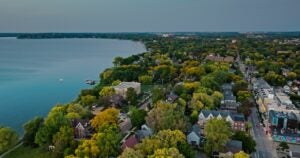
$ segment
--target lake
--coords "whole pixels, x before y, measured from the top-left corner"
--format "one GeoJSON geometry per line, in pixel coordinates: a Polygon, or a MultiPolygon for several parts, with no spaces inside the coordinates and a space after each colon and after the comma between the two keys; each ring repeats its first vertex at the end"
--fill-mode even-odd
{"type": "Polygon", "coordinates": [[[112,66],[113,59],[117,56],[128,56],[146,51],[143,43],[123,40],[101,39],[53,39],[31,40],[20,40],[12,38],[0,38],[0,125],[8,126],[15,129],[18,133],[22,134],[22,124],[37,116],[46,116],[50,109],[57,103],[66,103],[75,99],[81,90],[90,86],[85,84],[85,80],[90,79],[98,80],[100,72],[107,68],[112,66]]]}

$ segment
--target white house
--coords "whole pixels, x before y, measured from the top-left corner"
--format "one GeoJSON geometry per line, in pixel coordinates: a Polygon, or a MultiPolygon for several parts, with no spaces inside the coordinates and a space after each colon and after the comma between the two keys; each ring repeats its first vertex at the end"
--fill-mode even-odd
{"type": "Polygon", "coordinates": [[[235,130],[244,131],[245,131],[245,125],[246,121],[245,120],[244,115],[236,113],[234,113],[234,114],[227,111],[223,111],[209,110],[202,110],[199,115],[198,118],[198,123],[202,129],[203,128],[204,128],[207,121],[213,118],[222,119],[223,119],[230,123],[232,128],[235,130]]]}
{"type": "Polygon", "coordinates": [[[128,89],[129,88],[133,88],[137,94],[140,94],[141,92],[141,83],[137,82],[121,82],[119,85],[115,86],[113,86],[114,90],[115,90],[116,94],[118,94],[124,97],[125,99],[126,97],[126,93],[128,89]]]}

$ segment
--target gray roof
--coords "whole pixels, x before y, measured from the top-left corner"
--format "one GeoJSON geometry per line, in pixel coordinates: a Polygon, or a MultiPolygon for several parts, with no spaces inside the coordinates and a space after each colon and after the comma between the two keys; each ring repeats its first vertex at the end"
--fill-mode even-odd
{"type": "Polygon", "coordinates": [[[230,116],[234,121],[238,121],[243,122],[245,121],[245,118],[243,114],[237,113],[232,113],[228,111],[224,111],[208,110],[202,110],[201,113],[203,113],[204,116],[207,117],[211,114],[214,116],[212,117],[216,117],[220,114],[222,117],[223,118],[227,118],[225,117],[230,116]]]}
{"type": "Polygon", "coordinates": [[[232,90],[232,84],[230,83],[226,83],[222,85],[222,88],[223,92],[225,90],[232,90]]]}
{"type": "Polygon", "coordinates": [[[226,145],[227,152],[229,152],[229,151],[233,153],[236,153],[242,150],[242,142],[237,140],[230,140],[226,145]]]}
{"type": "Polygon", "coordinates": [[[258,87],[256,88],[270,89],[271,87],[264,79],[260,78],[259,78],[253,83],[258,87]]]}
{"type": "Polygon", "coordinates": [[[198,124],[194,124],[192,127],[191,131],[189,133],[193,132],[199,137],[201,137],[201,129],[199,125],[198,124]]]}
{"type": "Polygon", "coordinates": [[[222,117],[226,117],[231,114],[227,111],[223,111],[209,110],[203,110],[201,111],[205,117],[207,117],[211,114],[215,117],[216,117],[220,114],[222,117]]]}
{"type": "Polygon", "coordinates": [[[225,90],[224,92],[223,90],[224,100],[236,100],[236,98],[233,94],[231,90],[225,90]]]}
{"type": "Polygon", "coordinates": [[[298,119],[297,115],[293,112],[280,112],[272,110],[270,110],[269,113],[269,118],[272,119],[273,117],[282,118],[288,118],[290,120],[298,120],[298,119]]]}
{"type": "Polygon", "coordinates": [[[245,120],[245,119],[244,115],[240,114],[235,114],[233,118],[234,121],[244,122],[245,120]]]}

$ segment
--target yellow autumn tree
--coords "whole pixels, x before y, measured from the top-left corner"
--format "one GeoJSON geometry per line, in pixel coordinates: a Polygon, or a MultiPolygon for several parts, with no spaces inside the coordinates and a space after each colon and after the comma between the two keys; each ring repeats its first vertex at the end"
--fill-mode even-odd
{"type": "Polygon", "coordinates": [[[244,152],[243,151],[239,151],[241,152],[234,154],[234,158],[250,158],[250,156],[244,152]]]}
{"type": "Polygon", "coordinates": [[[153,155],[147,157],[150,158],[183,158],[185,157],[181,154],[180,153],[177,148],[164,148],[160,149],[157,149],[154,153],[153,155]]]}
{"type": "Polygon", "coordinates": [[[96,129],[98,129],[105,124],[116,124],[118,122],[119,110],[115,108],[109,108],[103,111],[98,113],[91,121],[91,125],[96,129]]]}
{"type": "Polygon", "coordinates": [[[111,96],[115,94],[115,92],[114,88],[110,86],[105,86],[107,87],[103,87],[101,91],[100,90],[99,95],[103,97],[107,96],[111,96]]]}

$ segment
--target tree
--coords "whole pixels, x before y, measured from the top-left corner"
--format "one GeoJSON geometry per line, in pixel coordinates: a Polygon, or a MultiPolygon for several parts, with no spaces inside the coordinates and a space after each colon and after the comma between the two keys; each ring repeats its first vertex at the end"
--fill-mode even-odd
{"type": "Polygon", "coordinates": [[[142,158],[144,157],[143,153],[139,150],[135,150],[131,148],[126,148],[118,158],[142,158]]]}
{"type": "Polygon", "coordinates": [[[190,108],[194,111],[198,111],[202,109],[203,107],[204,109],[204,106],[202,102],[193,98],[191,101],[190,106],[190,108]]]}
{"type": "Polygon", "coordinates": [[[25,146],[30,146],[34,147],[38,145],[34,143],[35,136],[41,126],[43,122],[43,118],[39,117],[38,117],[34,118],[35,119],[29,121],[23,125],[23,126],[25,133],[23,137],[23,141],[25,146]]]}
{"type": "Polygon", "coordinates": [[[179,144],[183,144],[186,143],[186,138],[184,134],[181,131],[177,130],[162,130],[157,133],[158,134],[151,136],[153,137],[143,139],[141,143],[137,144],[135,147],[136,150],[140,150],[143,154],[144,155],[152,155],[157,149],[166,148],[173,148],[171,147],[177,148],[179,144]]]}
{"type": "Polygon", "coordinates": [[[253,140],[252,136],[242,131],[240,131],[236,132],[233,136],[232,139],[241,141],[243,145],[243,147],[242,145],[243,149],[245,152],[250,154],[251,153],[256,151],[255,146],[256,148],[256,143],[254,139],[253,140]]]}
{"type": "Polygon", "coordinates": [[[287,75],[287,76],[289,80],[293,80],[297,78],[297,74],[294,72],[289,72],[287,75]]]}
{"type": "Polygon", "coordinates": [[[83,140],[76,150],[75,151],[76,156],[82,158],[97,158],[100,152],[99,148],[98,148],[96,140],[92,139],[86,139],[88,140],[83,140]]]}
{"type": "Polygon", "coordinates": [[[285,77],[279,74],[277,74],[273,71],[269,71],[264,77],[265,80],[269,83],[274,86],[283,86],[286,82],[286,81],[285,77]]]}
{"type": "Polygon", "coordinates": [[[55,147],[55,150],[58,157],[62,157],[64,154],[65,153],[65,155],[71,154],[71,151],[73,151],[75,147],[76,141],[75,143],[74,137],[74,133],[73,128],[65,126],[62,126],[58,132],[53,136],[53,140],[52,140],[55,147]],[[67,151],[71,150],[69,154],[67,151]],[[66,151],[66,153],[65,152],[63,151],[66,151]]]}
{"type": "Polygon", "coordinates": [[[215,119],[210,119],[206,124],[204,131],[206,138],[205,146],[204,147],[205,151],[209,154],[214,151],[221,151],[229,140],[232,134],[230,126],[228,122],[222,119],[218,119],[214,118],[215,119]]]}
{"type": "Polygon", "coordinates": [[[238,92],[241,91],[247,91],[248,89],[248,83],[247,82],[243,80],[240,80],[236,82],[235,83],[233,87],[233,91],[236,96],[238,92]]]}
{"type": "Polygon", "coordinates": [[[172,104],[160,101],[155,104],[153,109],[149,112],[147,117],[146,118],[147,125],[148,125],[153,129],[156,131],[167,129],[173,129],[171,130],[179,129],[183,131],[187,130],[186,129],[186,120],[184,114],[184,112],[180,110],[178,110],[176,104],[172,104]]]}
{"type": "Polygon", "coordinates": [[[101,127],[102,126],[106,124],[116,124],[118,122],[119,110],[115,108],[109,108],[103,111],[98,113],[91,121],[91,125],[96,129],[100,129],[101,127]]]}
{"type": "Polygon", "coordinates": [[[0,126],[0,154],[1,154],[9,149],[15,145],[18,141],[18,137],[17,133],[10,128],[6,127],[2,127],[0,126]]]}
{"type": "Polygon", "coordinates": [[[284,151],[289,149],[289,147],[287,143],[285,142],[280,142],[279,145],[279,150],[284,151]]]}
{"type": "Polygon", "coordinates": [[[247,120],[248,116],[250,116],[251,112],[251,107],[255,106],[253,105],[255,104],[248,99],[247,99],[245,100],[244,100],[238,108],[238,110],[237,108],[238,112],[243,113],[245,116],[247,120]]]}
{"type": "Polygon", "coordinates": [[[67,107],[67,113],[69,114],[71,113],[80,115],[79,116],[79,118],[80,118],[84,117],[88,115],[88,113],[87,109],[83,108],[80,104],[69,104],[67,107]]]}
{"type": "Polygon", "coordinates": [[[137,106],[137,97],[138,97],[136,92],[134,88],[130,87],[129,89],[128,87],[126,94],[127,100],[129,105],[137,106]]]}
{"type": "Polygon", "coordinates": [[[76,150],[75,151],[76,156],[81,157],[88,157],[92,158],[101,157],[109,157],[113,156],[113,157],[117,156],[117,155],[119,151],[119,144],[121,139],[121,135],[117,132],[119,131],[117,126],[116,125],[112,125],[106,124],[99,129],[99,132],[94,134],[91,139],[83,140],[76,150]]]}
{"type": "Polygon", "coordinates": [[[219,85],[220,86],[218,82],[216,81],[214,77],[210,76],[207,75],[207,76],[202,77],[200,81],[202,87],[203,86],[207,88],[209,88],[215,90],[219,89],[219,85]]]}
{"type": "Polygon", "coordinates": [[[115,94],[115,92],[114,88],[110,86],[105,86],[107,87],[103,87],[101,91],[100,90],[99,95],[103,97],[107,96],[111,96],[115,94]]]}
{"type": "Polygon", "coordinates": [[[191,114],[190,119],[191,123],[194,124],[198,121],[198,111],[194,110],[193,110],[191,114]]]}
{"type": "Polygon", "coordinates": [[[123,61],[123,57],[117,56],[116,58],[115,56],[113,63],[116,67],[121,65],[122,61],[123,61]]]}
{"type": "Polygon", "coordinates": [[[98,133],[94,136],[97,142],[97,145],[99,149],[100,153],[99,152],[99,157],[114,157],[118,155],[120,148],[120,142],[122,138],[120,132],[119,134],[119,129],[116,124],[110,125],[106,124],[105,126],[102,126],[98,133]]]}
{"type": "Polygon", "coordinates": [[[163,149],[159,149],[155,150],[154,154],[150,156],[147,157],[150,158],[161,158],[159,157],[163,158],[166,157],[179,158],[183,158],[185,157],[181,154],[179,152],[177,148],[161,148],[163,149]]]}
{"type": "Polygon", "coordinates": [[[130,115],[129,115],[133,126],[135,127],[139,127],[143,125],[145,122],[145,118],[147,114],[147,112],[145,110],[139,109],[135,107],[131,107],[130,110],[130,115]]]}
{"type": "Polygon", "coordinates": [[[52,138],[60,129],[60,127],[65,126],[71,126],[70,120],[65,116],[66,110],[66,106],[56,106],[52,108],[48,115],[45,119],[44,123],[41,127],[36,134],[35,139],[35,143],[39,145],[40,146],[44,146],[48,145],[52,143],[52,138]]]}
{"type": "Polygon", "coordinates": [[[242,102],[250,98],[251,98],[252,95],[251,94],[249,91],[238,91],[237,96],[237,100],[240,102],[242,102]]]}
{"type": "Polygon", "coordinates": [[[152,83],[153,77],[148,75],[141,75],[143,76],[139,76],[139,82],[145,85],[151,85],[152,83]]]}
{"type": "Polygon", "coordinates": [[[113,80],[112,86],[116,86],[120,84],[122,82],[119,80],[115,80],[114,82],[113,80]]]}
{"type": "Polygon", "coordinates": [[[202,102],[204,106],[204,108],[211,109],[215,108],[214,107],[214,102],[213,98],[205,93],[194,93],[193,95],[193,99],[196,100],[198,100],[202,102]]]}
{"type": "Polygon", "coordinates": [[[164,89],[159,87],[155,87],[154,89],[153,87],[152,94],[152,102],[155,103],[160,100],[164,100],[165,98],[165,94],[164,89]]]}
{"type": "Polygon", "coordinates": [[[97,101],[96,97],[91,95],[87,95],[85,96],[81,96],[81,104],[84,106],[91,107],[91,105],[97,101]]]}
{"type": "Polygon", "coordinates": [[[221,103],[221,101],[222,101],[224,97],[222,93],[218,91],[214,91],[212,95],[211,96],[213,100],[214,104],[215,107],[219,107],[221,103]]]}
{"type": "Polygon", "coordinates": [[[235,154],[234,153],[234,158],[250,158],[250,156],[242,151],[239,152],[235,154]]]}
{"type": "Polygon", "coordinates": [[[154,68],[154,79],[162,81],[161,82],[161,84],[164,84],[164,82],[167,82],[173,79],[173,78],[176,74],[176,70],[173,66],[165,65],[159,65],[155,67],[154,68]]]}

